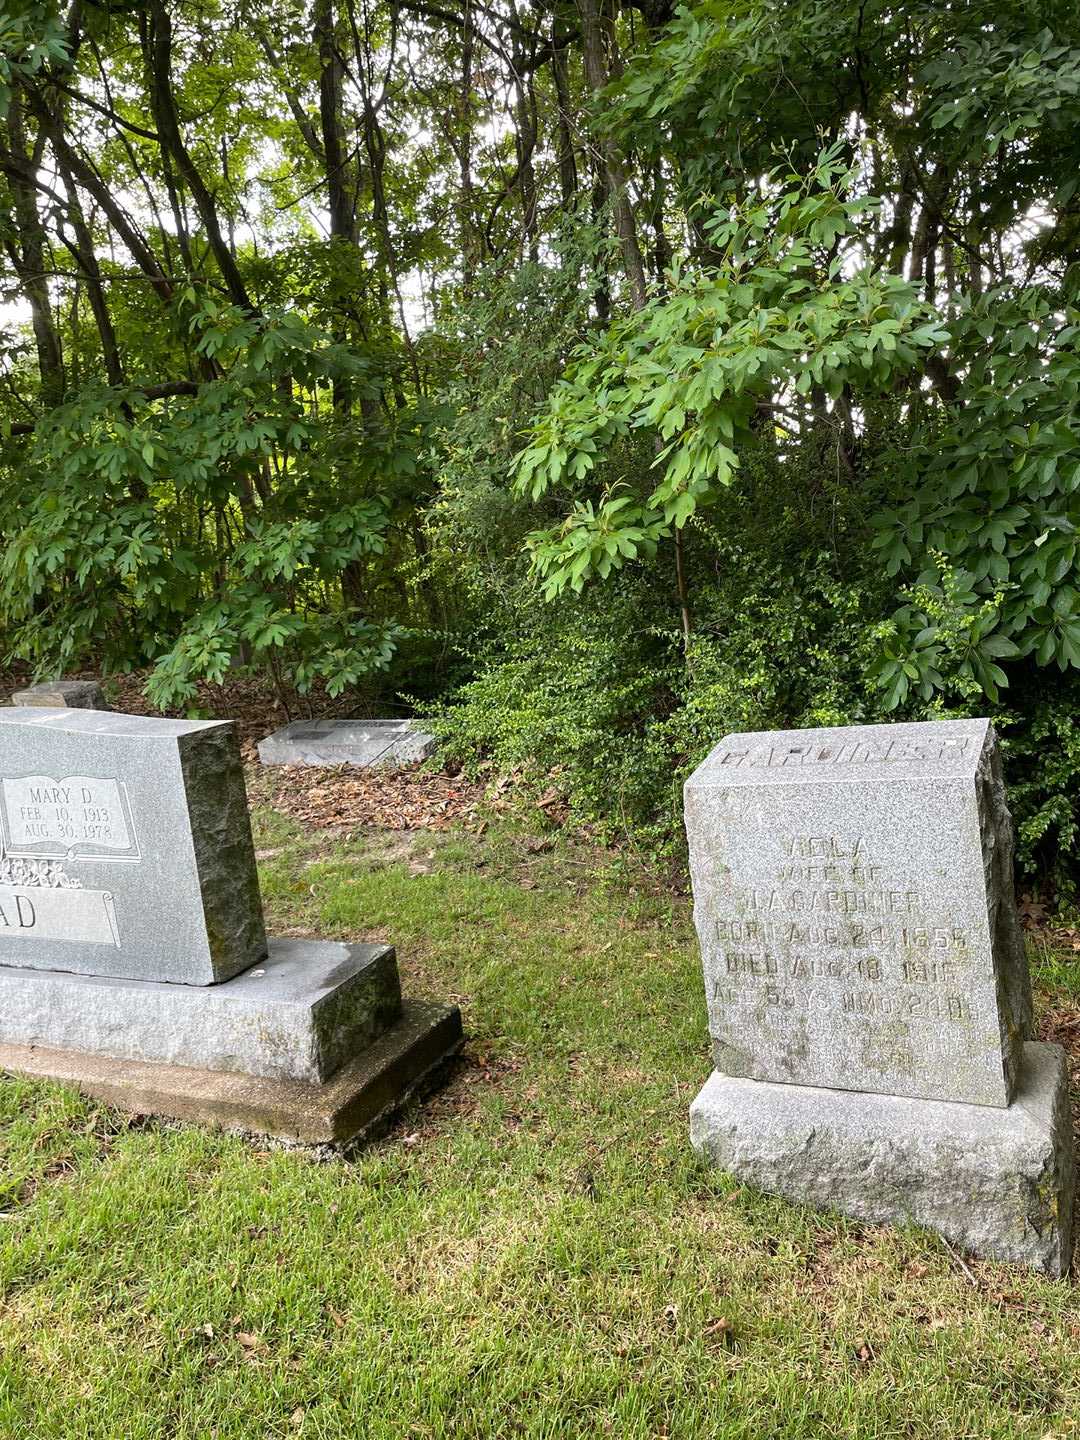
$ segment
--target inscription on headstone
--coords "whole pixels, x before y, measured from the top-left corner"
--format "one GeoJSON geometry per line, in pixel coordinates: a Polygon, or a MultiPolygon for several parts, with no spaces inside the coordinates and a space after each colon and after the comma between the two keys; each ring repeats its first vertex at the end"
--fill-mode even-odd
{"type": "Polygon", "coordinates": [[[0,709],[0,965],[202,985],[229,978],[266,956],[266,946],[240,758],[232,725],[217,722],[171,721],[93,711],[41,708],[0,709]]]}
{"type": "Polygon", "coordinates": [[[78,888],[38,889],[0,886],[0,937],[6,940],[74,940],[83,944],[120,946],[112,893],[78,888]]]}
{"type": "Polygon", "coordinates": [[[992,729],[985,720],[730,736],[721,743],[686,786],[686,817],[715,1063],[722,1074],[760,1080],[1005,1106],[1013,1096],[1020,1051],[1031,1017],[1026,965],[1012,901],[1011,838],[992,729]]]}
{"type": "Polygon", "coordinates": [[[0,813],[7,854],[62,858],[105,856],[138,860],[139,854],[125,788],[118,779],[79,775],[56,778],[36,775],[0,780],[0,813]]]}

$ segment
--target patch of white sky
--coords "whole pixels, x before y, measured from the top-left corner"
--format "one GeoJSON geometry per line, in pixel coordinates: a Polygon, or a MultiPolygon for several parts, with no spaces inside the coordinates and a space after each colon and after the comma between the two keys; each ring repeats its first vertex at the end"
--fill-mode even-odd
{"type": "MultiPolygon", "coordinates": [[[[231,200],[231,230],[236,247],[264,255],[275,253],[312,235],[330,235],[330,218],[314,171],[295,167],[280,142],[264,136],[246,162],[246,174],[231,200]]],[[[513,127],[513,79],[503,68],[480,67],[477,82],[481,97],[475,132],[475,165],[478,172],[494,173],[513,127]]],[[[399,277],[401,320],[413,338],[437,324],[435,298],[441,285],[454,278],[452,269],[432,263],[407,270],[399,277]]],[[[995,281],[994,266],[1002,263],[1013,276],[1027,271],[1026,246],[1054,221],[1048,205],[1032,205],[1004,236],[998,256],[987,258],[984,278],[995,281]]],[[[449,150],[427,123],[416,117],[411,129],[402,127],[401,114],[392,116],[394,149],[392,164],[405,169],[414,164],[419,166],[434,145],[449,150]]],[[[117,200],[150,235],[160,227],[174,241],[178,232],[168,205],[150,206],[143,188],[128,184],[117,191],[117,200]]],[[[0,328],[10,345],[14,339],[30,340],[30,309],[12,276],[6,289],[0,292],[0,328]]],[[[852,114],[845,129],[861,157],[859,181],[863,193],[871,193],[873,178],[872,143],[859,116],[852,114]]],[[[437,84],[438,74],[422,72],[431,61],[424,48],[405,37],[404,60],[409,74],[419,78],[422,90],[437,84]]],[[[285,98],[267,78],[256,97],[269,115],[288,124],[290,117],[285,98]]],[[[446,210],[438,169],[431,170],[419,198],[429,217],[446,210]]],[[[86,139],[91,149],[115,133],[109,122],[87,111],[86,139]]],[[[51,276],[50,290],[54,304],[69,303],[74,276],[51,276]]],[[[843,257],[843,273],[851,275],[867,260],[865,249],[857,244],[850,246],[843,257]]],[[[89,76],[79,79],[82,91],[103,106],[115,98],[89,76]]],[[[116,237],[110,236],[111,260],[136,274],[133,261],[116,237]]],[[[44,164],[40,173],[44,185],[57,192],[60,178],[44,164]]],[[[363,101],[347,72],[345,86],[358,113],[363,101]]],[[[890,224],[895,212],[887,197],[882,202],[881,223],[890,224]]],[[[188,131],[187,141],[197,152],[199,136],[195,127],[188,131]]],[[[553,159],[542,152],[536,158],[539,164],[553,159]]],[[[376,68],[389,57],[376,55],[376,68]]]]}
{"type": "MultiPolygon", "coordinates": [[[[236,250],[271,255],[314,235],[330,238],[330,215],[316,171],[295,166],[280,141],[263,136],[246,162],[245,174],[222,209],[229,212],[228,227],[236,250]]],[[[473,135],[476,168],[494,167],[512,130],[513,80],[482,66],[477,80],[481,98],[473,135]]],[[[398,278],[401,301],[400,319],[412,338],[437,324],[435,297],[441,285],[453,280],[453,270],[432,263],[406,270],[398,278]]],[[[122,184],[114,194],[119,204],[150,237],[161,231],[174,242],[179,231],[170,208],[161,197],[155,208],[140,184],[122,184]]],[[[0,332],[7,344],[0,347],[0,367],[8,369],[10,345],[29,342],[32,332],[30,304],[18,292],[18,282],[9,274],[7,288],[0,291],[0,332]]],[[[421,121],[403,127],[401,114],[391,116],[394,134],[393,167],[423,166],[426,152],[441,142],[430,127],[421,121]]],[[[286,98],[268,79],[258,86],[257,98],[267,115],[288,125],[291,120],[286,98]]],[[[121,133],[111,122],[86,110],[84,140],[90,150],[121,133]]],[[[444,209],[438,170],[433,170],[420,194],[420,204],[431,216],[444,209]]],[[[115,88],[110,95],[95,77],[81,76],[79,90],[102,107],[124,98],[115,88]]],[[[48,280],[51,299],[56,308],[69,303],[76,276],[53,274],[48,280]]],[[[113,264],[127,269],[134,283],[140,283],[134,260],[112,233],[107,244],[113,264]]],[[[405,38],[405,61],[413,75],[427,62],[425,49],[405,38]]],[[[350,100],[358,114],[364,104],[352,77],[346,72],[346,119],[350,100]]],[[[57,192],[61,180],[46,162],[38,171],[43,185],[57,192]]],[[[200,139],[196,125],[187,129],[186,140],[197,155],[200,139]]],[[[318,121],[313,99],[308,112],[314,124],[318,121]]],[[[375,54],[376,70],[390,57],[375,54]]],[[[84,195],[84,205],[92,216],[94,207],[84,195]]],[[[363,148],[357,140],[355,152],[363,159],[363,148]]],[[[197,234],[198,224],[192,219],[191,231],[197,234]]],[[[369,259],[374,260],[374,241],[369,259]]]]}

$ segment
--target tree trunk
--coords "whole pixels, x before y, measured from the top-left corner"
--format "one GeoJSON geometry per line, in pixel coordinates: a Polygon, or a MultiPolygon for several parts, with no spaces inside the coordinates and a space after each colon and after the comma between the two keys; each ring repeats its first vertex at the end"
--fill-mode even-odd
{"type": "Polygon", "coordinates": [[[252,315],[257,311],[248,293],[234,256],[222,233],[216,204],[183,139],[175,99],[172,76],[172,23],[164,0],[149,0],[148,78],[155,121],[161,145],[170,155],[190,192],[229,297],[236,306],[252,315]]]}
{"type": "MultiPolygon", "coordinates": [[[[647,286],[633,210],[629,196],[626,172],[615,145],[608,137],[602,137],[597,143],[608,194],[612,203],[616,233],[635,308],[643,308],[647,299],[647,286]]],[[[577,6],[582,25],[583,55],[587,84],[595,100],[611,79],[602,23],[596,0],[577,0],[577,6]]]]}
{"type": "Polygon", "coordinates": [[[16,162],[5,166],[12,203],[13,238],[7,241],[6,248],[30,308],[40,378],[42,402],[50,407],[59,403],[63,397],[65,383],[62,347],[53,312],[46,273],[47,236],[38,210],[36,189],[30,176],[37,171],[41,157],[39,145],[28,153],[22,97],[14,95],[10,103],[7,116],[8,144],[4,151],[16,162]]]}

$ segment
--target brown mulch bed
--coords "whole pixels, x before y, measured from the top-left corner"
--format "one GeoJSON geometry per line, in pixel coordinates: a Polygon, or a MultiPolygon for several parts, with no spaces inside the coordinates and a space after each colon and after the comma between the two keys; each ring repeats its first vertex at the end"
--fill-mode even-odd
{"type": "Polygon", "coordinates": [[[419,829],[448,830],[452,824],[473,822],[485,789],[461,776],[443,772],[427,773],[415,765],[399,769],[388,767],[375,768],[286,766],[263,769],[255,775],[249,768],[249,790],[263,798],[277,811],[309,826],[343,832],[366,826],[398,831],[419,829]]]}

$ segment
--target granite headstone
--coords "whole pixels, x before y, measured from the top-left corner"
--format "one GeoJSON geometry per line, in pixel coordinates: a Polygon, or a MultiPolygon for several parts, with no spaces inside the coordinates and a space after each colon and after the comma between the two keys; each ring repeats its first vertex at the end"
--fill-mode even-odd
{"type": "Polygon", "coordinates": [[[1032,1012],[1026,955],[1013,895],[1011,825],[993,729],[983,720],[728,735],[686,783],[686,820],[715,1070],[691,1107],[691,1142],[714,1163],[765,1190],[874,1221],[915,1220],[978,1252],[1063,1275],[1070,1265],[1074,1170],[1066,1074],[1061,1048],[1030,1042],[1032,1012]]]}
{"type": "Polygon", "coordinates": [[[1012,892],[1011,838],[999,764],[987,720],[960,721],[734,736],[719,745],[686,785],[686,820],[692,856],[696,923],[702,950],[716,1066],[723,1073],[747,1078],[1006,1106],[1014,1093],[1021,1040],[1031,1022],[1030,986],[1012,892]]]}
{"type": "Polygon", "coordinates": [[[16,707],[76,708],[98,710],[108,710],[101,684],[92,680],[56,680],[36,684],[13,693],[11,703],[16,707]]]}
{"type": "Polygon", "coordinates": [[[233,976],[266,956],[266,944],[242,770],[233,726],[224,722],[167,720],[77,709],[13,708],[0,711],[0,965],[203,985],[233,976]]]}

